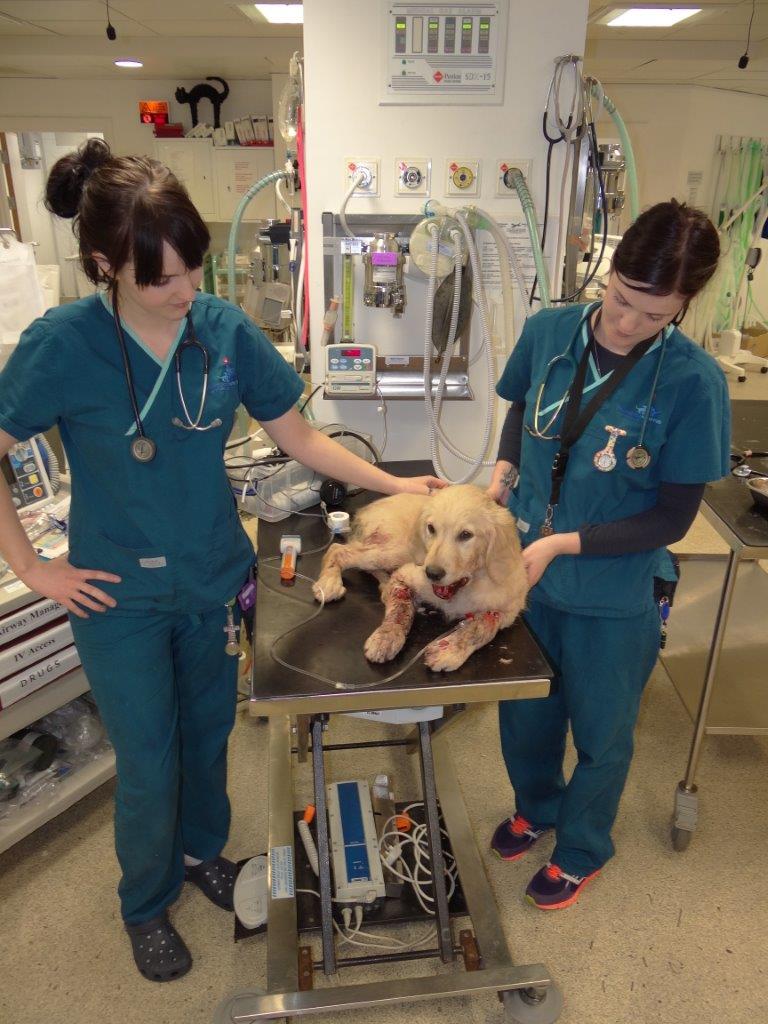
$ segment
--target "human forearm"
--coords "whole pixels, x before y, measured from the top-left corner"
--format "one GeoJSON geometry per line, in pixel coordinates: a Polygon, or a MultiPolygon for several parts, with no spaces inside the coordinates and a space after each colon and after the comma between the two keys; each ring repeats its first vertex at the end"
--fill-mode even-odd
{"type": "MultiPolygon", "coordinates": [[[[293,409],[278,419],[266,422],[264,426],[270,436],[284,452],[315,471],[338,480],[385,494],[394,494],[406,489],[405,478],[399,478],[385,472],[354,454],[321,431],[313,428],[293,409]]],[[[426,487],[418,489],[426,494],[426,487]]]]}
{"type": "Polygon", "coordinates": [[[679,541],[688,531],[697,513],[704,490],[704,485],[660,483],[657,504],[641,513],[608,523],[586,524],[579,529],[583,554],[591,556],[613,556],[657,549],[679,541]]]}
{"type": "Polygon", "coordinates": [[[10,491],[4,479],[0,478],[0,553],[18,578],[23,579],[26,574],[38,561],[37,555],[22,526],[12,500],[10,491]]]}

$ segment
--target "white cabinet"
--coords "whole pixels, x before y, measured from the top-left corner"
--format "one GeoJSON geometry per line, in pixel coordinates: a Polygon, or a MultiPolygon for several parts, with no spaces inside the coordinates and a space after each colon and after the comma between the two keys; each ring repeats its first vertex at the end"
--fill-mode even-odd
{"type": "Polygon", "coordinates": [[[217,213],[214,187],[213,148],[209,139],[163,139],[156,141],[156,151],[157,159],[168,167],[185,187],[203,219],[216,221],[217,213]]]}
{"type": "MultiPolygon", "coordinates": [[[[216,170],[216,189],[219,219],[223,221],[231,221],[238,204],[251,185],[274,171],[274,148],[223,147],[218,150],[214,149],[214,162],[216,170]]],[[[275,217],[275,186],[271,185],[261,191],[248,205],[243,220],[248,221],[261,220],[275,217]]]]}
{"type": "MultiPolygon", "coordinates": [[[[209,139],[156,139],[156,158],[166,164],[185,186],[203,218],[213,222],[230,222],[239,202],[250,186],[274,170],[274,149],[270,147],[214,147],[209,139]]],[[[274,186],[269,186],[256,196],[249,205],[243,218],[246,222],[276,217],[274,186]]]]}

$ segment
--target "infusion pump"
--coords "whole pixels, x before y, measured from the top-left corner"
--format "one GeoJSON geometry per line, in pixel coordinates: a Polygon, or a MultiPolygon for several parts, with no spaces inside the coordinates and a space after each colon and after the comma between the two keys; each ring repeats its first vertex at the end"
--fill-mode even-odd
{"type": "Polygon", "coordinates": [[[376,363],[376,350],[373,345],[349,343],[334,343],[326,346],[325,395],[337,397],[361,395],[374,395],[377,390],[376,363]]]}

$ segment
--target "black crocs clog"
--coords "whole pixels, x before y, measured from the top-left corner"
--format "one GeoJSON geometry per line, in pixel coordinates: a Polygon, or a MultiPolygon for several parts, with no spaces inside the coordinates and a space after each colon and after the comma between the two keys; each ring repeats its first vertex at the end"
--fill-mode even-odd
{"type": "Polygon", "coordinates": [[[166,911],[156,917],[138,924],[126,924],[125,927],[131,941],[135,962],[141,974],[148,980],[158,982],[172,981],[185,975],[192,967],[192,958],[188,948],[179,934],[170,922],[166,911]]]}
{"type": "Polygon", "coordinates": [[[234,911],[233,897],[235,881],[238,873],[237,865],[223,857],[218,857],[208,861],[204,861],[197,865],[185,867],[185,879],[194,883],[214,904],[227,911],[234,911]]]}

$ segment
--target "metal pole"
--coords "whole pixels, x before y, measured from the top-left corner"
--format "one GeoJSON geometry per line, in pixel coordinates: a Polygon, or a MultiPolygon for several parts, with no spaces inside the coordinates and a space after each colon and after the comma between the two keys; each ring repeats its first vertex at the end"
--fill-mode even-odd
{"type": "Polygon", "coordinates": [[[446,963],[454,961],[454,949],[448,905],[445,868],[442,846],[430,731],[428,722],[419,722],[419,744],[425,816],[430,853],[434,899],[436,912],[439,948],[442,961],[446,963]]]}
{"type": "Polygon", "coordinates": [[[324,972],[329,977],[337,972],[333,930],[329,837],[327,811],[327,804],[323,752],[323,716],[314,716],[312,722],[312,757],[316,814],[315,821],[316,825],[319,871],[319,884],[321,911],[322,941],[324,972]]]}
{"type": "Polygon", "coordinates": [[[707,716],[717,674],[721,651],[726,629],[731,600],[738,574],[739,556],[735,550],[731,550],[728,557],[728,563],[715,621],[713,636],[709,651],[705,675],[686,772],[682,785],[683,789],[688,792],[694,790],[694,782],[704,736],[706,732],[707,716]]]}

